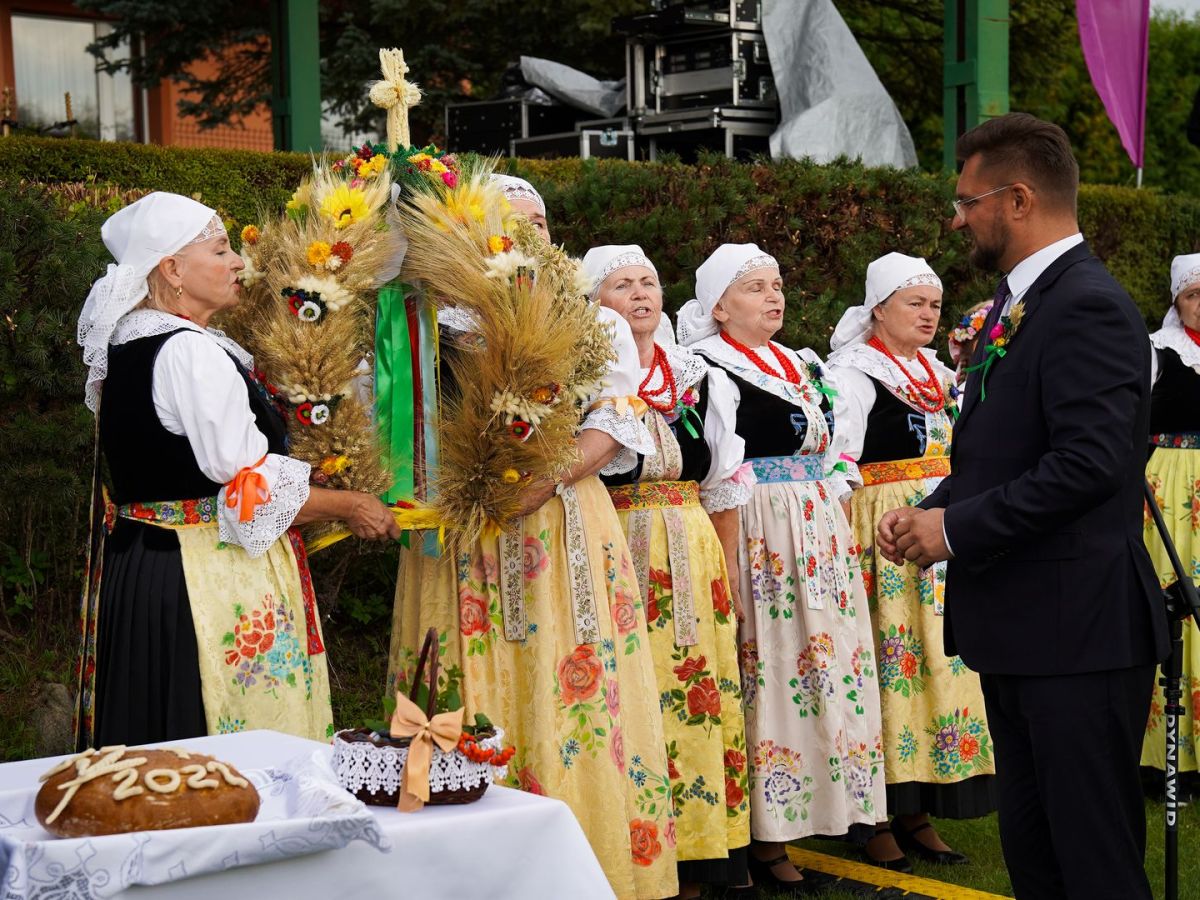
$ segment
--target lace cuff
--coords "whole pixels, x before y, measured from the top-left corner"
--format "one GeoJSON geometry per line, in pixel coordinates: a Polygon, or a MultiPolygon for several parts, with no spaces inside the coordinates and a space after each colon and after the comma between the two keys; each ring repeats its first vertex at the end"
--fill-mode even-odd
{"type": "Polygon", "coordinates": [[[218,493],[219,538],[222,542],[242,546],[252,558],[261,556],[285,533],[308,498],[310,465],[287,456],[268,454],[265,460],[256,470],[266,478],[270,500],[255,506],[253,518],[247,522],[239,521],[238,506],[229,507],[226,502],[227,486],[218,493]]]}
{"type": "Polygon", "coordinates": [[[599,474],[605,476],[623,475],[632,471],[637,467],[638,455],[635,451],[623,446],[620,451],[600,470],[599,474]]]}
{"type": "MultiPolygon", "coordinates": [[[[631,406],[627,406],[620,412],[615,405],[603,405],[594,409],[587,414],[582,423],[581,430],[592,429],[607,433],[626,448],[636,454],[652,457],[656,452],[656,446],[652,436],[637,411],[631,406]]],[[[606,466],[604,474],[619,474],[619,472],[609,472],[606,466]]],[[[618,459],[625,453],[618,454],[618,459]]],[[[629,471],[631,467],[621,471],[629,471]]]]}
{"type": "Polygon", "coordinates": [[[710,514],[738,508],[748,502],[753,492],[753,488],[756,480],[751,471],[749,481],[739,481],[737,477],[723,480],[711,488],[702,488],[700,492],[701,506],[710,514]]]}

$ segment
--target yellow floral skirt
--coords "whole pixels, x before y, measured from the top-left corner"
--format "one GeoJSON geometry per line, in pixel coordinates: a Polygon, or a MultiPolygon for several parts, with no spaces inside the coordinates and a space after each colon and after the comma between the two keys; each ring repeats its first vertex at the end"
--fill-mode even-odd
{"type": "Polygon", "coordinates": [[[219,542],[217,525],[176,528],[198,648],[205,717],[209,734],[268,729],[321,741],[330,741],[333,731],[328,674],[316,606],[306,565],[302,571],[297,561],[297,535],[283,535],[261,557],[251,558],[242,548],[219,542]]]}
{"type": "MultiPolygon", "coordinates": [[[[1154,450],[1147,466],[1147,477],[1154,489],[1156,499],[1181,559],[1194,579],[1200,579],[1200,450],[1159,447],[1154,450]]],[[[1182,705],[1185,711],[1178,724],[1182,748],[1178,760],[1179,771],[1200,771],[1200,732],[1195,725],[1200,719],[1200,629],[1190,617],[1183,625],[1182,705]]],[[[1141,765],[1165,769],[1165,697],[1159,679],[1161,671],[1156,675],[1147,732],[1144,739],[1141,765]]],[[[1161,584],[1165,586],[1177,580],[1152,519],[1146,514],[1144,533],[1146,544],[1161,584]]]]}
{"type": "MultiPolygon", "coordinates": [[[[903,784],[952,785],[979,775],[995,774],[994,753],[987,724],[979,677],[957,657],[947,657],[944,652],[944,620],[945,564],[939,564],[923,572],[911,563],[899,568],[875,552],[875,529],[886,511],[917,504],[936,487],[941,478],[910,478],[867,485],[853,492],[851,504],[854,539],[862,548],[862,566],[875,636],[884,739],[886,781],[890,785],[903,784]]],[[[870,481],[870,465],[862,465],[864,480],[870,481]]]]}
{"type": "Polygon", "coordinates": [[[441,689],[457,687],[469,717],[480,711],[504,728],[517,753],[509,765],[511,785],[561,800],[572,808],[618,898],[663,898],[677,893],[675,824],[672,817],[667,758],[644,607],[626,542],[608,494],[598,479],[589,476],[524,519],[519,533],[486,538],[458,556],[430,554],[418,535],[401,554],[389,664],[389,684],[407,691],[425,630],[433,626],[440,635],[441,689]]]}
{"type": "Polygon", "coordinates": [[[713,524],[696,499],[687,505],[645,504],[631,499],[653,484],[610,489],[633,554],[643,594],[666,743],[674,809],[679,861],[725,859],[729,850],[747,845],[750,841],[746,746],[737,653],[737,620],[731,607],[723,550],[713,524]],[[678,617],[683,610],[695,623],[681,639],[678,617]],[[685,591],[686,603],[675,601],[685,591]]]}

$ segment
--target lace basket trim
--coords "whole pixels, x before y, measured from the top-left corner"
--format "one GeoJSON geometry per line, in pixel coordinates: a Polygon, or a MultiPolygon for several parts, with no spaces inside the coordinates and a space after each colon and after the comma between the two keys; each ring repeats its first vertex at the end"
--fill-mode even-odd
{"type": "MultiPolygon", "coordinates": [[[[332,765],[342,787],[352,792],[365,788],[373,793],[397,793],[400,788],[403,767],[407,756],[407,748],[377,747],[367,742],[350,742],[340,738],[343,732],[335,736],[332,765]]],[[[503,781],[507,776],[507,766],[496,767],[489,764],[473,762],[456,749],[448,753],[435,746],[429,772],[430,791],[435,793],[473,788],[487,781],[503,781]]],[[[478,741],[481,747],[502,751],[504,729],[497,727],[495,736],[478,741]]]]}

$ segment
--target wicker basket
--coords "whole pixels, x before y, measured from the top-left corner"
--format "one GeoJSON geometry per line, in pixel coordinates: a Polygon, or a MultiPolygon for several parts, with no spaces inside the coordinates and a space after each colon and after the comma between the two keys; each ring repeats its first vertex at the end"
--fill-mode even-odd
{"type": "MultiPolygon", "coordinates": [[[[334,739],[333,767],[342,786],[366,804],[395,807],[399,801],[401,776],[410,741],[408,737],[395,738],[364,727],[337,732],[334,739]]],[[[430,805],[446,805],[470,803],[482,797],[496,773],[491,763],[470,761],[457,747],[446,753],[435,745],[430,765],[430,805]],[[446,782],[435,790],[435,782],[446,782]],[[448,778],[436,773],[453,773],[448,778]],[[449,786],[450,781],[458,782],[460,786],[449,786]]],[[[429,677],[429,697],[425,712],[430,719],[434,716],[438,667],[436,630],[430,628],[423,644],[409,697],[415,704],[423,678],[426,661],[430,660],[429,677]]],[[[477,735],[481,746],[494,748],[498,753],[502,747],[503,729],[496,728],[492,735],[477,735]]]]}

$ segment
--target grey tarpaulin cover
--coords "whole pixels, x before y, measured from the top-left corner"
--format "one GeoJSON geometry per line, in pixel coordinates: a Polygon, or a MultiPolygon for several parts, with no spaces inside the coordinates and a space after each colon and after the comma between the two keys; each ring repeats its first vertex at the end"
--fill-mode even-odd
{"type": "Polygon", "coordinates": [[[625,105],[625,81],[602,81],[563,64],[543,59],[521,55],[520,61],[522,78],[530,84],[539,87],[552,96],[569,105],[591,112],[599,117],[608,118],[616,116],[625,105]]]}
{"type": "Polygon", "coordinates": [[[763,30],[781,103],[782,123],[769,140],[772,157],[810,158],[823,163],[844,155],[874,166],[914,167],[917,161],[913,140],[898,110],[831,0],[763,0],[763,30]]]}

